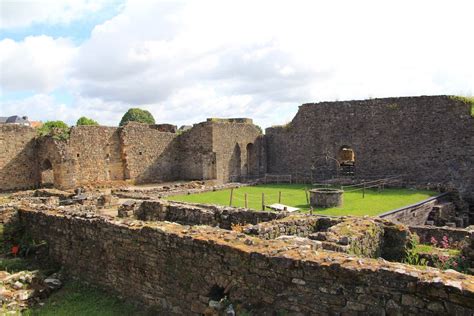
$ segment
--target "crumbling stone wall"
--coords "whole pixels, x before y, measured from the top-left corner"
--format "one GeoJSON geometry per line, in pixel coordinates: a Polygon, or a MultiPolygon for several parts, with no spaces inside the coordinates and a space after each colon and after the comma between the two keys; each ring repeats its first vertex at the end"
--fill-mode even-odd
{"type": "Polygon", "coordinates": [[[409,237],[409,232],[407,228],[402,225],[397,225],[391,222],[375,218],[345,217],[335,217],[300,215],[292,215],[284,218],[245,227],[243,231],[248,234],[258,236],[265,239],[275,239],[284,236],[293,236],[306,237],[319,243],[322,249],[350,253],[363,256],[376,258],[381,257],[388,260],[401,261],[405,256],[405,252],[409,237]]]}
{"type": "Polygon", "coordinates": [[[438,197],[434,197],[418,203],[398,209],[379,215],[379,217],[389,220],[398,222],[407,225],[424,225],[429,217],[430,213],[432,212],[433,208],[439,201],[438,197]]]}
{"type": "Polygon", "coordinates": [[[176,158],[177,134],[169,127],[165,130],[162,125],[149,125],[131,122],[121,129],[120,133],[122,149],[122,155],[125,165],[125,179],[134,179],[138,183],[156,182],[162,180],[173,180],[178,178],[178,172],[175,162],[176,158]]]}
{"type": "Polygon", "coordinates": [[[216,179],[216,157],[213,148],[212,129],[210,125],[205,122],[196,124],[189,130],[180,135],[179,140],[179,150],[176,158],[179,164],[179,178],[185,180],[197,180],[216,179]]]}
{"type": "Polygon", "coordinates": [[[409,226],[409,230],[413,233],[418,234],[420,243],[431,244],[431,239],[434,238],[440,243],[444,237],[447,237],[451,248],[458,248],[463,242],[467,242],[474,234],[474,230],[470,230],[459,228],[440,227],[426,226],[409,226]]]}
{"type": "Polygon", "coordinates": [[[191,203],[173,202],[162,200],[152,200],[141,202],[140,206],[136,208],[134,214],[138,219],[148,221],[171,221],[186,225],[207,225],[214,226],[226,229],[231,229],[235,225],[255,224],[285,217],[288,213],[279,213],[264,211],[258,212],[250,211],[247,209],[230,207],[226,207],[214,205],[203,205],[191,203]]]}
{"type": "Polygon", "coordinates": [[[264,174],[265,170],[265,161],[263,149],[263,139],[259,130],[249,119],[240,122],[221,120],[212,122],[213,144],[213,149],[216,154],[217,172],[216,178],[224,182],[233,181],[240,181],[244,179],[240,176],[256,176],[264,174]]]}
{"type": "Polygon", "coordinates": [[[98,183],[124,179],[124,166],[121,153],[121,149],[120,132],[118,128],[101,126],[78,126],[72,128],[67,148],[69,157],[75,166],[75,172],[76,186],[94,183],[98,183]]]}
{"type": "Polygon", "coordinates": [[[410,314],[427,315],[436,314],[469,315],[474,311],[474,277],[452,272],[442,272],[433,268],[421,269],[403,264],[356,257],[340,253],[313,250],[296,246],[288,241],[253,238],[241,233],[203,226],[183,226],[175,223],[157,222],[144,223],[135,221],[129,224],[104,218],[84,217],[54,212],[38,212],[30,210],[19,210],[19,220],[33,237],[48,242],[50,257],[63,265],[72,274],[92,283],[109,289],[122,296],[157,308],[166,314],[194,315],[206,312],[212,289],[219,288],[235,306],[243,306],[258,313],[265,311],[295,314],[410,314]]]}
{"type": "Polygon", "coordinates": [[[285,127],[267,128],[266,134],[268,161],[267,168],[270,173],[284,173],[309,172],[317,157],[327,154],[331,157],[337,157],[342,146],[348,146],[354,150],[356,175],[360,177],[395,175],[406,175],[405,180],[419,184],[436,183],[456,187],[464,198],[474,203],[474,123],[474,119],[470,114],[470,105],[450,96],[424,96],[337,102],[324,102],[302,105],[293,120],[285,127]]]}
{"type": "MultiPolygon", "coordinates": [[[[172,180],[191,180],[216,179],[221,182],[228,182],[229,154],[237,143],[254,145],[251,168],[257,173],[257,162],[264,160],[258,157],[261,153],[262,142],[257,140],[259,133],[250,120],[223,120],[200,123],[182,134],[178,135],[174,126],[168,124],[150,125],[131,122],[123,127],[85,126],[72,127],[68,141],[60,141],[47,137],[39,139],[37,148],[33,129],[26,129],[31,143],[27,149],[21,133],[12,133],[0,139],[8,139],[7,147],[16,147],[16,152],[23,154],[17,158],[17,164],[22,165],[20,161],[31,159],[32,163],[18,172],[19,168],[9,168],[8,164],[12,158],[6,154],[17,154],[11,150],[5,151],[3,161],[0,160],[0,168],[5,164],[5,188],[1,184],[0,189],[15,188],[14,180],[8,184],[9,174],[22,173],[15,181],[27,181],[26,187],[41,183],[42,166],[50,164],[55,187],[66,189],[84,185],[106,183],[113,181],[129,179],[137,183],[148,183],[172,180]]],[[[244,163],[238,168],[246,168],[245,161],[239,154],[239,159],[244,163]]],[[[247,155],[245,148],[240,154],[247,155]]]]}
{"type": "Polygon", "coordinates": [[[5,190],[9,190],[31,188],[39,184],[39,177],[38,164],[35,153],[36,144],[35,139],[36,132],[33,128],[26,126],[10,124],[0,124],[0,191],[5,190]]]}

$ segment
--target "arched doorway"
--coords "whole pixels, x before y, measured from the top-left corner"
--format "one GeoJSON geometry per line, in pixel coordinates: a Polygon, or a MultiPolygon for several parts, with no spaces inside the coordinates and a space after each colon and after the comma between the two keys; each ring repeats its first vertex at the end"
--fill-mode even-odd
{"type": "Polygon", "coordinates": [[[350,147],[345,145],[340,148],[340,149],[338,153],[338,159],[340,167],[340,171],[341,175],[351,176],[355,175],[355,166],[356,158],[354,150],[350,147]]]}
{"type": "Polygon", "coordinates": [[[48,159],[46,159],[42,162],[41,167],[41,186],[44,187],[54,187],[54,178],[53,167],[51,161],[48,159]]]}

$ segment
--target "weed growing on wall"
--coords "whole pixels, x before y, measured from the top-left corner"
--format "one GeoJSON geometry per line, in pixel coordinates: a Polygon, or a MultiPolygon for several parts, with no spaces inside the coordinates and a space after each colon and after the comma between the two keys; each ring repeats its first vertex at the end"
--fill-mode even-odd
{"type": "Polygon", "coordinates": [[[412,234],[410,237],[407,247],[405,259],[403,261],[404,263],[412,265],[427,266],[428,263],[426,259],[420,257],[419,252],[418,254],[417,248],[419,244],[419,238],[416,234],[412,234]]]}
{"type": "Polygon", "coordinates": [[[474,117],[474,97],[472,96],[452,96],[451,98],[455,100],[460,101],[462,102],[470,105],[470,113],[471,117],[474,117]]]}

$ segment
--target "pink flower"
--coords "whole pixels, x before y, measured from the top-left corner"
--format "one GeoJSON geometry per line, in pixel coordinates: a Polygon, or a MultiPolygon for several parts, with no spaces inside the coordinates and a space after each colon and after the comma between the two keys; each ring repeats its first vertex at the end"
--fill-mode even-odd
{"type": "Polygon", "coordinates": [[[443,236],[443,238],[441,242],[443,248],[449,248],[449,240],[447,236],[443,236]]]}
{"type": "Polygon", "coordinates": [[[433,237],[431,237],[430,242],[435,248],[437,245],[437,240],[433,237]]]}

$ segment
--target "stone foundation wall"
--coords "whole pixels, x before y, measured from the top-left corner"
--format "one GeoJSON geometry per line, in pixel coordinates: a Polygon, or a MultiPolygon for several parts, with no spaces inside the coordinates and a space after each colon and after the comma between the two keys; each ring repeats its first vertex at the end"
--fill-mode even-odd
{"type": "Polygon", "coordinates": [[[233,225],[238,225],[255,224],[285,217],[288,213],[280,213],[261,211],[263,212],[256,212],[241,208],[225,207],[176,202],[171,202],[163,200],[152,200],[150,201],[143,201],[139,207],[134,212],[137,219],[149,221],[171,221],[180,223],[186,225],[205,225],[214,226],[226,229],[231,229],[233,225]]]}
{"type": "Polygon", "coordinates": [[[427,199],[427,200],[408,206],[379,215],[381,218],[400,223],[407,225],[424,225],[428,219],[430,214],[433,210],[434,206],[441,202],[446,194],[441,194],[441,195],[427,199]]]}
{"type": "Polygon", "coordinates": [[[37,161],[35,153],[36,145],[35,137],[37,132],[32,128],[26,126],[11,124],[0,124],[0,191],[5,190],[23,189],[30,188],[37,186],[40,182],[37,161]]]}
{"type": "Polygon", "coordinates": [[[439,227],[427,226],[409,226],[409,231],[418,235],[420,239],[420,243],[427,244],[431,244],[431,238],[435,238],[439,243],[443,238],[444,236],[448,237],[450,248],[458,248],[462,242],[467,242],[470,236],[474,235],[474,230],[470,230],[458,228],[439,227]]]}
{"type": "Polygon", "coordinates": [[[173,223],[157,222],[150,223],[113,221],[102,218],[86,218],[70,214],[44,213],[27,210],[19,210],[19,220],[31,237],[48,242],[50,257],[60,263],[72,274],[94,284],[108,289],[122,296],[149,306],[153,306],[166,315],[197,315],[206,312],[213,291],[217,288],[232,302],[236,309],[244,307],[261,315],[264,311],[276,313],[325,315],[342,313],[349,315],[413,314],[422,315],[444,314],[457,315],[470,315],[474,309],[474,277],[452,272],[444,272],[431,268],[421,269],[411,266],[379,260],[359,258],[344,254],[299,248],[286,241],[253,238],[241,233],[203,226],[188,227],[173,223]]]}
{"type": "Polygon", "coordinates": [[[280,219],[245,227],[243,232],[247,234],[257,236],[264,239],[276,239],[282,236],[292,236],[305,237],[316,241],[320,244],[320,248],[333,251],[349,253],[374,258],[382,257],[388,260],[401,261],[405,256],[405,248],[409,239],[409,233],[407,228],[402,225],[397,225],[390,222],[373,218],[345,217],[324,217],[305,215],[293,215],[280,219]]]}

